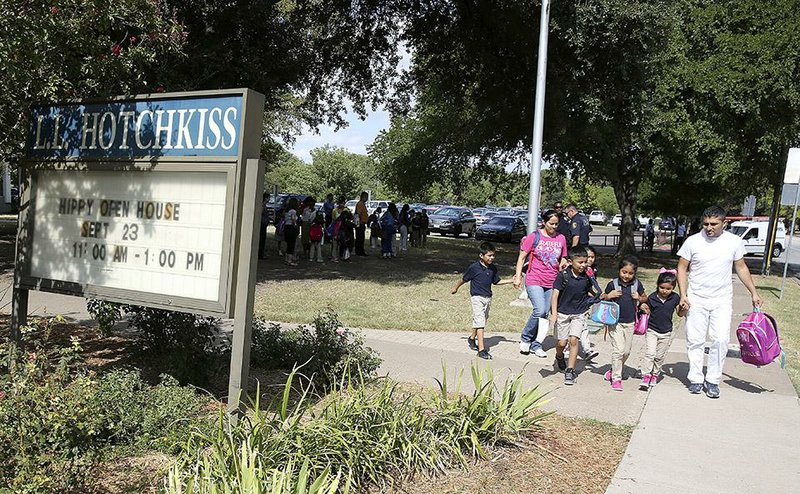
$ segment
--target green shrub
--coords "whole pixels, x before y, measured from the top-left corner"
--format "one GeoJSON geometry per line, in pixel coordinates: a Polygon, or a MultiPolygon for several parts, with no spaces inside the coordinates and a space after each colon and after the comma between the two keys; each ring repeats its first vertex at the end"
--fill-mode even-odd
{"type": "Polygon", "coordinates": [[[323,390],[329,388],[335,379],[344,375],[346,379],[355,379],[373,377],[381,362],[377,353],[370,348],[364,346],[364,338],[359,334],[350,332],[341,325],[335,312],[328,310],[320,313],[314,320],[313,330],[305,326],[282,329],[280,325],[275,323],[268,324],[260,320],[255,322],[252,336],[251,361],[254,366],[269,369],[292,369],[303,365],[303,374],[323,390]]]}
{"type": "Polygon", "coordinates": [[[279,472],[307,483],[321,479],[327,483],[332,477],[357,490],[385,486],[398,480],[421,473],[435,473],[454,466],[462,466],[471,459],[485,456],[485,448],[515,438],[518,434],[535,426],[548,413],[536,413],[545,396],[535,388],[523,391],[521,376],[511,377],[497,388],[491,372],[473,369],[472,374],[476,391],[467,396],[447,392],[447,381],[443,379],[440,394],[405,393],[398,385],[387,380],[369,386],[345,380],[335,383],[332,392],[317,405],[307,392],[291,407],[289,397],[295,370],[291,373],[281,401],[266,411],[259,410],[258,402],[248,415],[233,425],[222,414],[214,434],[194,434],[183,456],[171,470],[167,484],[169,493],[188,492],[245,492],[238,487],[249,485],[261,486],[253,492],[298,493],[293,486],[283,486],[279,472]]]}
{"type": "Polygon", "coordinates": [[[157,450],[174,453],[189,435],[189,431],[203,430],[213,424],[202,416],[209,399],[197,394],[193,389],[180,387],[173,378],[164,377],[158,386],[152,387],[143,382],[136,371],[118,370],[100,376],[80,366],[79,343],[74,338],[68,347],[56,347],[50,338],[54,320],[46,320],[23,328],[24,349],[6,340],[2,345],[2,363],[0,369],[0,445],[4,458],[0,463],[0,484],[20,492],[62,492],[83,491],[92,467],[99,461],[127,452],[157,450]]]}
{"type": "Polygon", "coordinates": [[[97,320],[103,334],[108,334],[115,323],[123,317],[127,318],[129,327],[139,331],[139,352],[158,359],[165,371],[184,384],[189,383],[199,386],[206,386],[214,375],[225,370],[230,352],[230,342],[221,336],[218,319],[194,314],[130,305],[124,305],[97,299],[87,301],[87,311],[97,320]]]}

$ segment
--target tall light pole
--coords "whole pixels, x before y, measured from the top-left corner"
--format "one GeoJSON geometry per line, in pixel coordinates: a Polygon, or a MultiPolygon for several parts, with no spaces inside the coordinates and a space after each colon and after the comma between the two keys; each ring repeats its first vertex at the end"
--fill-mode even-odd
{"type": "MultiPolygon", "coordinates": [[[[545,92],[548,39],[549,29],[550,0],[542,0],[539,39],[535,96],[533,141],[530,164],[530,184],[529,193],[527,234],[533,233],[537,228],[539,212],[541,173],[545,92]]],[[[523,283],[522,290],[517,300],[513,301],[511,305],[531,306],[523,283]]]]}
{"type": "Polygon", "coordinates": [[[544,109],[548,38],[549,30],[550,0],[542,0],[539,39],[538,57],[535,98],[533,140],[530,170],[530,184],[528,208],[528,233],[532,232],[537,228],[540,203],[540,194],[544,109]]]}

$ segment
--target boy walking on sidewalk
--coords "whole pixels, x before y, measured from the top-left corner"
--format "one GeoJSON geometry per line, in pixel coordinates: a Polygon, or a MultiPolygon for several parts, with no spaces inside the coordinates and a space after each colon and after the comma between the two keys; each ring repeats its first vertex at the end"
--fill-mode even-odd
{"type": "Polygon", "coordinates": [[[578,354],[578,345],[581,333],[584,327],[590,305],[595,301],[597,291],[591,278],[586,275],[587,259],[587,252],[584,247],[578,246],[572,248],[569,253],[570,267],[560,272],[554,281],[551,308],[551,324],[555,326],[558,342],[556,348],[556,362],[558,369],[565,372],[565,385],[573,385],[576,379],[575,367],[578,354]],[[568,344],[570,348],[569,362],[565,361],[564,350],[568,344]]]}
{"type": "Polygon", "coordinates": [[[456,294],[462,285],[469,282],[470,286],[471,303],[473,316],[472,333],[468,340],[469,347],[478,351],[478,357],[491,360],[491,356],[484,346],[484,331],[487,321],[492,298],[492,285],[512,284],[512,279],[501,280],[497,268],[494,264],[495,255],[496,251],[494,245],[488,242],[483,242],[480,246],[479,260],[471,264],[450,293],[456,294]]]}

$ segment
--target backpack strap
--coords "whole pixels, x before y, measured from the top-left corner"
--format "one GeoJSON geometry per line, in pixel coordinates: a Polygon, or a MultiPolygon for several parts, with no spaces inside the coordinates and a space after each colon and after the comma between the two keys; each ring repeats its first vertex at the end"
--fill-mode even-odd
{"type": "Polygon", "coordinates": [[[532,248],[528,252],[529,257],[528,258],[528,268],[526,274],[530,272],[532,264],[532,261],[536,247],[537,247],[541,237],[540,231],[537,228],[534,232],[534,240],[532,248]]]}

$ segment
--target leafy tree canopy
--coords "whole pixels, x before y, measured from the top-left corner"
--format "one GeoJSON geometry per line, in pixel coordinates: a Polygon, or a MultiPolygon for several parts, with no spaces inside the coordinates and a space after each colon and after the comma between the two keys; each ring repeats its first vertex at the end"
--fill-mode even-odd
{"type": "Polygon", "coordinates": [[[0,0],[0,12],[3,18],[0,28],[0,126],[0,157],[11,160],[20,155],[29,124],[28,112],[31,104],[106,95],[157,91],[162,76],[167,70],[166,60],[180,58],[186,34],[171,12],[160,3],[146,0],[122,0],[111,2],[92,0],[61,0],[57,2],[0,0]]]}

